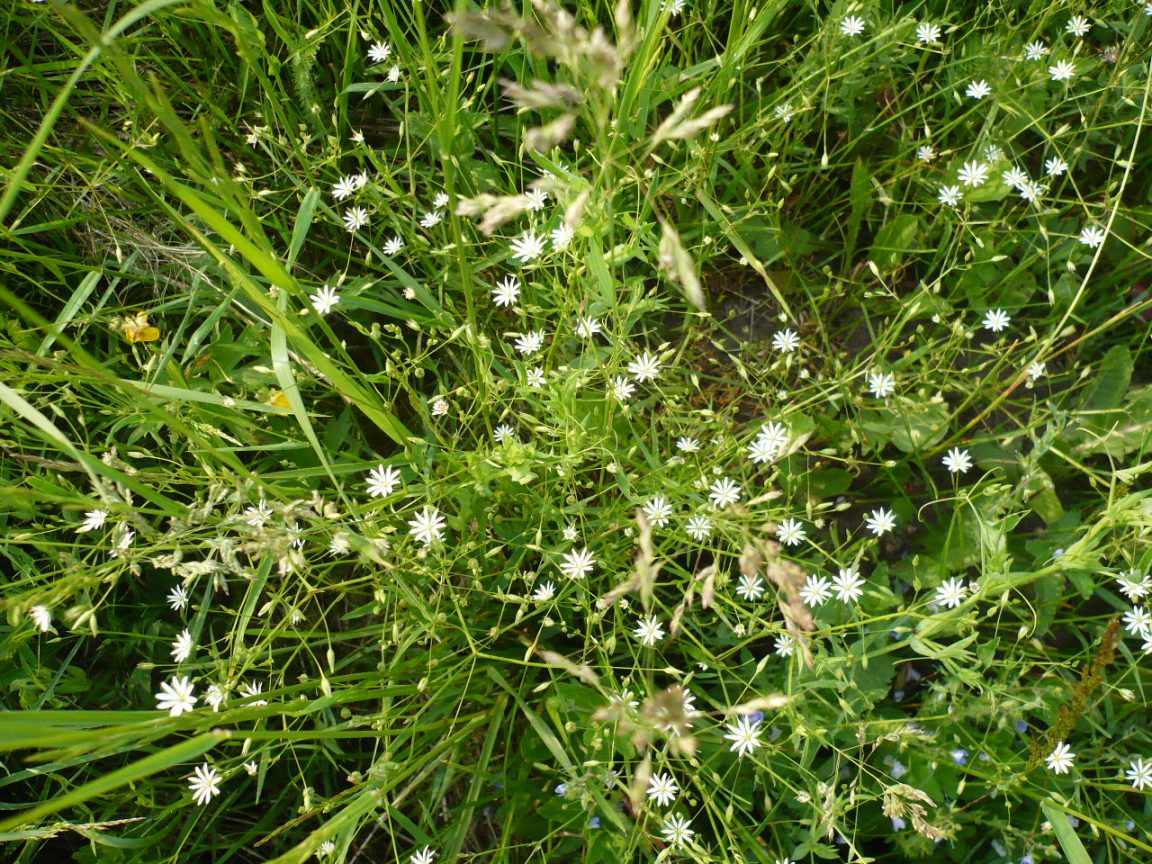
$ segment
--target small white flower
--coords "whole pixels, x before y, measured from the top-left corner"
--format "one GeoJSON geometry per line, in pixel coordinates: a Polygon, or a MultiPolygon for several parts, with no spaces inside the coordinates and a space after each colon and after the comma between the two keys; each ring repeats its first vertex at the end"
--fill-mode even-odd
{"type": "Polygon", "coordinates": [[[862,595],[865,582],[855,568],[840,568],[838,574],[831,582],[839,601],[845,603],[856,603],[862,595]]]}
{"type": "Polygon", "coordinates": [[[754,721],[750,716],[746,715],[739,718],[735,724],[729,724],[725,727],[728,731],[724,738],[733,742],[730,748],[731,752],[736,752],[739,758],[749,755],[763,745],[760,739],[760,721],[754,721]]]}
{"type": "Polygon", "coordinates": [[[1025,56],[1027,60],[1032,61],[1040,60],[1047,55],[1049,49],[1042,41],[1034,41],[1029,43],[1025,47],[1025,56]]]}
{"type": "Polygon", "coordinates": [[[432,210],[424,213],[419,222],[420,226],[427,229],[433,227],[441,222],[443,218],[443,211],[437,210],[432,210]]]}
{"type": "Polygon", "coordinates": [[[513,241],[510,247],[513,259],[526,263],[535,260],[544,253],[544,240],[533,232],[528,232],[513,241]]]}
{"type": "Polygon", "coordinates": [[[1029,381],[1033,382],[1044,376],[1046,373],[1046,363],[1042,361],[1034,361],[1029,365],[1027,373],[1029,381]]]}
{"type": "Polygon", "coordinates": [[[742,573],[739,580],[736,593],[744,599],[750,601],[756,601],[763,595],[764,591],[763,582],[759,576],[742,573]]]}
{"type": "Polygon", "coordinates": [[[401,76],[401,68],[397,65],[392,65],[387,72],[387,80],[391,83],[397,83],[401,76]]]}
{"type": "Polygon", "coordinates": [[[1073,15],[1068,22],[1065,28],[1066,32],[1077,37],[1082,37],[1088,33],[1092,25],[1087,19],[1079,15],[1073,15]]]}
{"type": "Polygon", "coordinates": [[[81,533],[93,531],[102,527],[105,523],[108,513],[100,509],[97,509],[86,512],[84,522],[75,529],[77,533],[81,533]]]}
{"type": "Polygon", "coordinates": [[[555,585],[550,581],[539,584],[533,594],[533,599],[540,603],[550,601],[555,595],[555,585]]]}
{"type": "Polygon", "coordinates": [[[526,207],[527,211],[538,211],[543,209],[546,205],[548,196],[545,191],[538,189],[529,189],[526,195],[528,201],[526,207]]]}
{"type": "Polygon", "coordinates": [[[369,47],[368,56],[374,63],[384,63],[391,55],[391,46],[385,41],[376,41],[369,47]]]}
{"type": "Polygon", "coordinates": [[[161,692],[155,695],[158,710],[167,710],[171,717],[179,717],[182,713],[193,710],[197,699],[193,694],[194,688],[189,677],[185,676],[175,676],[168,681],[161,684],[161,692]]]}
{"type": "Polygon", "coordinates": [[[950,206],[956,206],[961,200],[961,191],[959,187],[954,185],[941,186],[938,195],[938,200],[943,204],[950,206]]]}
{"type": "Polygon", "coordinates": [[[1152,787],[1152,760],[1146,760],[1142,757],[1130,761],[1128,770],[1126,771],[1125,776],[1131,783],[1136,790],[1142,790],[1146,787],[1152,787]]]}
{"type": "Polygon", "coordinates": [[[791,656],[794,652],[795,643],[792,637],[787,634],[782,634],[774,640],[775,653],[779,656],[784,657],[791,656]]]}
{"type": "Polygon", "coordinates": [[[181,585],[176,585],[169,593],[166,598],[168,603],[173,610],[177,612],[183,611],[187,605],[189,597],[186,589],[181,585]]]}
{"type": "Polygon", "coordinates": [[[943,459],[943,463],[949,472],[956,474],[959,473],[964,473],[971,469],[973,464],[968,451],[957,448],[953,448],[947,452],[943,459]]]}
{"type": "Polygon", "coordinates": [[[635,387],[631,380],[623,376],[617,376],[613,380],[610,392],[613,398],[622,403],[627,402],[634,395],[635,387]]]}
{"type": "Polygon", "coordinates": [[[337,290],[326,284],[320,289],[309,297],[312,305],[317,314],[322,315],[326,315],[338,304],[340,299],[337,290]]]}
{"type": "Polygon", "coordinates": [[[515,430],[513,426],[509,424],[502,424],[497,426],[493,433],[494,440],[498,443],[503,443],[509,440],[515,440],[515,430]]]}
{"type": "Polygon", "coordinates": [[[941,33],[941,29],[938,25],[931,23],[925,22],[918,24],[916,31],[916,37],[919,42],[923,44],[929,44],[940,40],[941,33]]]}
{"type": "Polygon", "coordinates": [[[637,382],[643,382],[654,379],[658,376],[660,369],[658,358],[650,353],[646,351],[628,364],[628,371],[634,377],[637,382]]]}
{"type": "Polygon", "coordinates": [[[674,849],[691,843],[695,832],[690,828],[691,822],[679,814],[674,814],[667,817],[661,827],[661,833],[667,843],[674,849]]]}
{"type": "Polygon", "coordinates": [[[333,186],[333,196],[337,201],[341,201],[353,194],[359,188],[355,176],[346,176],[340,178],[333,186]]]}
{"type": "MultiPolygon", "coordinates": [[[[240,690],[240,698],[250,698],[262,694],[263,687],[263,683],[254,679],[240,690]]],[[[257,699],[248,703],[248,707],[267,706],[268,702],[262,699],[257,699]]]]}
{"type": "Polygon", "coordinates": [[[573,328],[573,332],[578,336],[584,339],[591,339],[595,335],[602,332],[602,327],[599,321],[590,317],[584,316],[579,316],[576,324],[573,328]]]}
{"type": "Polygon", "coordinates": [[[671,506],[663,496],[655,496],[648,501],[643,507],[643,512],[653,526],[658,527],[663,527],[668,524],[673,511],[671,506]]]}
{"type": "Polygon", "coordinates": [[[686,528],[687,533],[694,539],[698,541],[702,540],[710,536],[712,529],[712,523],[707,517],[701,516],[689,518],[686,528]]]}
{"type": "Polygon", "coordinates": [[[823,605],[831,596],[831,587],[828,579],[815,575],[808,575],[800,592],[800,597],[808,607],[817,607],[823,605]]]}
{"type": "Polygon", "coordinates": [[[1046,758],[1047,767],[1055,774],[1063,774],[1068,773],[1073,764],[1075,754],[1070,751],[1069,745],[1062,741],[1057,744],[1053,750],[1046,758]]]}
{"type": "Polygon", "coordinates": [[[315,854],[317,858],[329,857],[335,850],[335,843],[331,840],[324,840],[317,849],[315,854]]]}
{"type": "Polygon", "coordinates": [[[672,17],[679,16],[683,11],[686,4],[686,0],[663,0],[661,10],[667,12],[672,17]]]}
{"type": "Polygon", "coordinates": [[[352,233],[368,224],[369,220],[369,213],[365,208],[357,206],[346,210],[343,219],[347,231],[352,233]]]}
{"type": "Polygon", "coordinates": [[[895,381],[892,373],[874,373],[869,375],[868,379],[870,392],[877,398],[885,399],[895,391],[895,381]]]}
{"type": "Polygon", "coordinates": [[[407,523],[410,527],[409,534],[425,546],[429,546],[442,539],[445,522],[444,518],[436,508],[426,505],[423,510],[407,523]]]}
{"type": "Polygon", "coordinates": [[[258,773],[259,766],[255,759],[242,764],[246,773],[250,776],[254,776],[258,773]]]}
{"type": "Polygon", "coordinates": [[[449,196],[446,192],[442,191],[434,196],[432,207],[433,210],[441,210],[449,203],[449,196]]]}
{"type": "Polygon", "coordinates": [[[985,80],[972,81],[965,90],[966,95],[975,100],[979,100],[988,96],[991,92],[991,88],[985,80]]]}
{"type": "Polygon", "coordinates": [[[936,602],[942,605],[952,608],[959,606],[963,601],[967,588],[962,579],[958,577],[946,580],[938,587],[936,594],[936,602]]]}
{"type": "Polygon", "coordinates": [[[1142,599],[1152,591],[1152,577],[1136,569],[1132,569],[1115,577],[1120,590],[1132,602],[1142,599]]]}
{"type": "Polygon", "coordinates": [[[799,545],[805,537],[805,531],[800,522],[792,518],[784,520],[778,527],[777,532],[779,540],[786,545],[792,546],[799,545]]]}
{"type": "Polygon", "coordinates": [[[673,777],[667,772],[650,777],[646,796],[661,806],[667,806],[675,801],[679,788],[673,777]]]}
{"type": "Polygon", "coordinates": [[[1029,184],[1030,181],[1026,172],[1016,166],[1012,166],[1003,172],[1002,177],[1003,182],[1014,189],[1020,189],[1029,184]]]}
{"type": "Polygon", "coordinates": [[[405,244],[402,238],[398,236],[394,236],[384,243],[383,252],[390,257],[393,256],[403,249],[405,244]]]}
{"type": "Polygon", "coordinates": [[[535,367],[527,370],[525,379],[528,386],[538,390],[545,382],[545,374],[543,369],[539,367],[535,367]]]}
{"type": "Polygon", "coordinates": [[[865,522],[865,524],[869,531],[878,537],[890,532],[896,527],[896,520],[895,515],[891,509],[878,508],[880,509],[873,510],[865,522]]]}
{"type": "Polygon", "coordinates": [[[171,655],[177,663],[184,662],[190,657],[194,647],[193,639],[189,630],[185,629],[176,637],[171,650],[171,655]]]}
{"type": "Polygon", "coordinates": [[[866,23],[863,18],[856,16],[849,16],[842,20],[840,27],[840,32],[845,35],[850,36],[857,36],[863,33],[866,23]]]}
{"type": "Polygon", "coordinates": [[[1068,164],[1062,159],[1058,157],[1053,157],[1045,160],[1045,171],[1048,176],[1059,176],[1064,174],[1068,168],[1068,164]]]}
{"type": "Polygon", "coordinates": [[[1060,60],[1048,69],[1050,76],[1053,81],[1064,81],[1071,80],[1075,74],[1075,65],[1071,61],[1065,60],[1060,60]]]}
{"type": "Polygon", "coordinates": [[[986,329],[995,333],[999,333],[1008,327],[1011,319],[1009,315],[1002,309],[994,309],[986,312],[981,325],[986,329]]]}
{"type": "Polygon", "coordinates": [[[965,163],[958,173],[958,178],[963,185],[973,187],[982,185],[986,181],[988,174],[988,167],[982,163],[974,161],[970,161],[965,163]]]}
{"type": "Polygon", "coordinates": [[[442,398],[437,398],[432,402],[431,411],[432,416],[436,417],[445,416],[448,414],[450,407],[448,401],[442,398]]]}
{"type": "Polygon", "coordinates": [[[524,356],[530,356],[540,350],[543,344],[545,336],[544,330],[534,331],[518,335],[514,343],[515,349],[524,356]]]}
{"type": "Polygon", "coordinates": [[[1123,619],[1125,626],[1125,630],[1132,635],[1147,636],[1152,632],[1152,615],[1142,606],[1137,605],[1123,615],[1123,619]]]}
{"type": "Polygon", "coordinates": [[[709,497],[714,507],[721,508],[737,503],[740,499],[741,487],[729,478],[721,477],[712,483],[709,487],[709,497]]]}
{"type": "Polygon", "coordinates": [[[45,606],[42,605],[32,606],[28,613],[37,629],[42,633],[47,632],[52,628],[52,620],[51,611],[45,606]]]}
{"type": "Polygon", "coordinates": [[[208,804],[214,797],[220,794],[219,784],[222,778],[215,768],[205,763],[196,768],[188,783],[190,790],[196,803],[201,806],[208,804]]]}
{"type": "Polygon", "coordinates": [[[581,579],[593,570],[595,563],[595,556],[586,548],[570,551],[563,556],[563,562],[558,569],[571,579],[581,579]]]}
{"type": "Polygon", "coordinates": [[[789,123],[795,115],[795,111],[791,102],[787,102],[774,107],[774,116],[783,123],[789,123]]]}
{"type": "Polygon", "coordinates": [[[632,635],[642,644],[648,647],[651,647],[664,638],[664,631],[662,627],[662,623],[654,616],[649,616],[645,618],[637,619],[637,625],[632,635]]]}
{"type": "Polygon", "coordinates": [[[678,438],[676,445],[677,449],[683,453],[690,453],[697,452],[700,447],[699,442],[695,438],[686,436],[678,438]]]}
{"type": "Polygon", "coordinates": [[[433,864],[437,852],[433,850],[429,845],[415,852],[410,856],[409,864],[433,864]]]}
{"type": "Polygon", "coordinates": [[[381,464],[368,473],[367,493],[372,497],[388,497],[401,484],[401,477],[399,471],[394,467],[381,464]]]}
{"type": "Polygon", "coordinates": [[[775,333],[772,340],[772,347],[782,353],[791,353],[799,347],[800,341],[798,334],[793,330],[788,327],[775,333]]]}
{"type": "Polygon", "coordinates": [[[1089,225],[1082,230],[1078,238],[1080,243],[1094,249],[1099,247],[1103,243],[1107,236],[1104,229],[1094,225],[1089,225]]]}
{"type": "Polygon", "coordinates": [[[937,151],[931,144],[926,144],[918,147],[916,154],[917,159],[926,163],[932,162],[937,157],[937,151]]]}

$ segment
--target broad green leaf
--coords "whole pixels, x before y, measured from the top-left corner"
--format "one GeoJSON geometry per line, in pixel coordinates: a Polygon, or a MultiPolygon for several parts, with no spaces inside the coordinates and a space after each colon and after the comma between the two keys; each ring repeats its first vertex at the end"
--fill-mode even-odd
{"type": "Polygon", "coordinates": [[[1068,814],[1051,800],[1041,801],[1041,808],[1047,817],[1060,846],[1069,864],[1092,864],[1092,859],[1077,836],[1068,818],[1068,814]]]}
{"type": "Polygon", "coordinates": [[[916,242],[919,232],[919,220],[915,215],[903,213],[886,223],[877,234],[868,256],[881,270],[890,269],[900,264],[906,254],[916,242]]]}

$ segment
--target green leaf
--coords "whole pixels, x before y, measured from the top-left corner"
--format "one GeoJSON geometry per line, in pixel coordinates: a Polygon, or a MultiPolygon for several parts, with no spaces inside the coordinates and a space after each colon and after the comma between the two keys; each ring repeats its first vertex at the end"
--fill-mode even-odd
{"type": "Polygon", "coordinates": [[[885,224],[877,234],[868,257],[881,269],[890,269],[897,266],[916,241],[919,231],[919,219],[911,214],[905,213],[897,216],[885,224]]]}
{"type": "Polygon", "coordinates": [[[913,402],[893,403],[891,410],[862,412],[860,428],[868,433],[868,443],[879,445],[890,443],[905,453],[913,453],[931,448],[943,438],[947,431],[949,412],[946,404],[934,402],[913,402]]]}
{"type": "Polygon", "coordinates": [[[1068,818],[1068,814],[1051,800],[1041,801],[1041,808],[1048,819],[1064,854],[1069,864],[1092,864],[1092,860],[1077,836],[1068,818]]]}
{"type": "Polygon", "coordinates": [[[861,159],[857,158],[853,168],[850,190],[850,207],[847,230],[845,237],[845,261],[852,262],[862,221],[871,208],[872,200],[872,185],[870,173],[861,159]]]}

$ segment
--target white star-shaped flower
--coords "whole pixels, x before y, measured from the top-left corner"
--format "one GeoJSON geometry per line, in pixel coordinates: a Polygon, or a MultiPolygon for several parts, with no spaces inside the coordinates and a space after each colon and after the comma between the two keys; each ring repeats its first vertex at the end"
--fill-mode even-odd
{"type": "Polygon", "coordinates": [[[586,547],[578,550],[572,550],[564,554],[559,570],[571,579],[581,579],[593,570],[595,563],[595,557],[586,547]]]}
{"type": "Polygon", "coordinates": [[[879,537],[893,530],[896,525],[896,518],[893,510],[882,508],[873,510],[864,523],[870,532],[879,537]]]}
{"type": "Polygon", "coordinates": [[[388,497],[401,484],[401,474],[395,467],[381,464],[369,472],[366,490],[371,497],[388,497]]]}
{"type": "Polygon", "coordinates": [[[650,777],[646,796],[661,806],[667,806],[675,801],[679,788],[674,778],[667,772],[650,777]]]}
{"type": "Polygon", "coordinates": [[[735,724],[728,724],[726,727],[728,731],[724,738],[733,742],[729,750],[737,753],[739,758],[743,758],[762,746],[760,739],[760,720],[753,720],[750,716],[746,715],[739,718],[735,724]]]}
{"type": "Polygon", "coordinates": [[[407,523],[410,527],[409,534],[425,546],[429,546],[442,539],[442,533],[445,523],[444,518],[436,508],[426,505],[423,510],[407,523]]]}
{"type": "Polygon", "coordinates": [[[193,710],[198,699],[193,695],[194,687],[189,677],[185,676],[175,676],[167,682],[162,682],[160,693],[155,694],[158,709],[168,711],[171,717],[179,717],[182,713],[193,710]]]}
{"type": "Polygon", "coordinates": [[[633,632],[634,637],[644,645],[649,647],[653,646],[664,638],[664,632],[661,621],[654,616],[647,616],[649,617],[637,619],[636,629],[633,632]]]}
{"type": "Polygon", "coordinates": [[[196,803],[201,806],[208,804],[214,797],[220,794],[219,784],[222,778],[215,768],[205,763],[196,768],[188,783],[190,790],[196,803]]]}
{"type": "Polygon", "coordinates": [[[1062,741],[1057,744],[1053,750],[1046,758],[1047,767],[1055,774],[1063,774],[1068,773],[1073,764],[1075,754],[1070,751],[1069,745],[1062,741]]]}
{"type": "Polygon", "coordinates": [[[949,472],[954,473],[964,473],[971,469],[973,463],[968,452],[959,448],[953,448],[947,452],[942,461],[949,472]]]}

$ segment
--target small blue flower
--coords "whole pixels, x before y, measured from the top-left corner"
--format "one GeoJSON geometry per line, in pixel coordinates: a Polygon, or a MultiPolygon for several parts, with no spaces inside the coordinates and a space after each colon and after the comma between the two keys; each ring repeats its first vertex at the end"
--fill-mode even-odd
{"type": "Polygon", "coordinates": [[[959,765],[966,765],[969,753],[966,749],[961,748],[951,751],[951,758],[959,765]]]}
{"type": "Polygon", "coordinates": [[[556,786],[554,791],[557,796],[561,796],[565,795],[568,791],[569,787],[566,783],[561,783],[556,786]]]}
{"type": "Polygon", "coordinates": [[[751,722],[757,724],[763,721],[764,717],[764,713],[758,710],[749,714],[745,715],[751,722]]]}
{"type": "Polygon", "coordinates": [[[589,827],[592,829],[599,829],[601,826],[601,821],[599,816],[592,816],[589,821],[589,827]]]}
{"type": "Polygon", "coordinates": [[[1025,721],[1021,720],[1017,720],[1015,723],[1015,727],[1018,732],[1022,734],[1028,730],[1028,725],[1025,721]]]}

